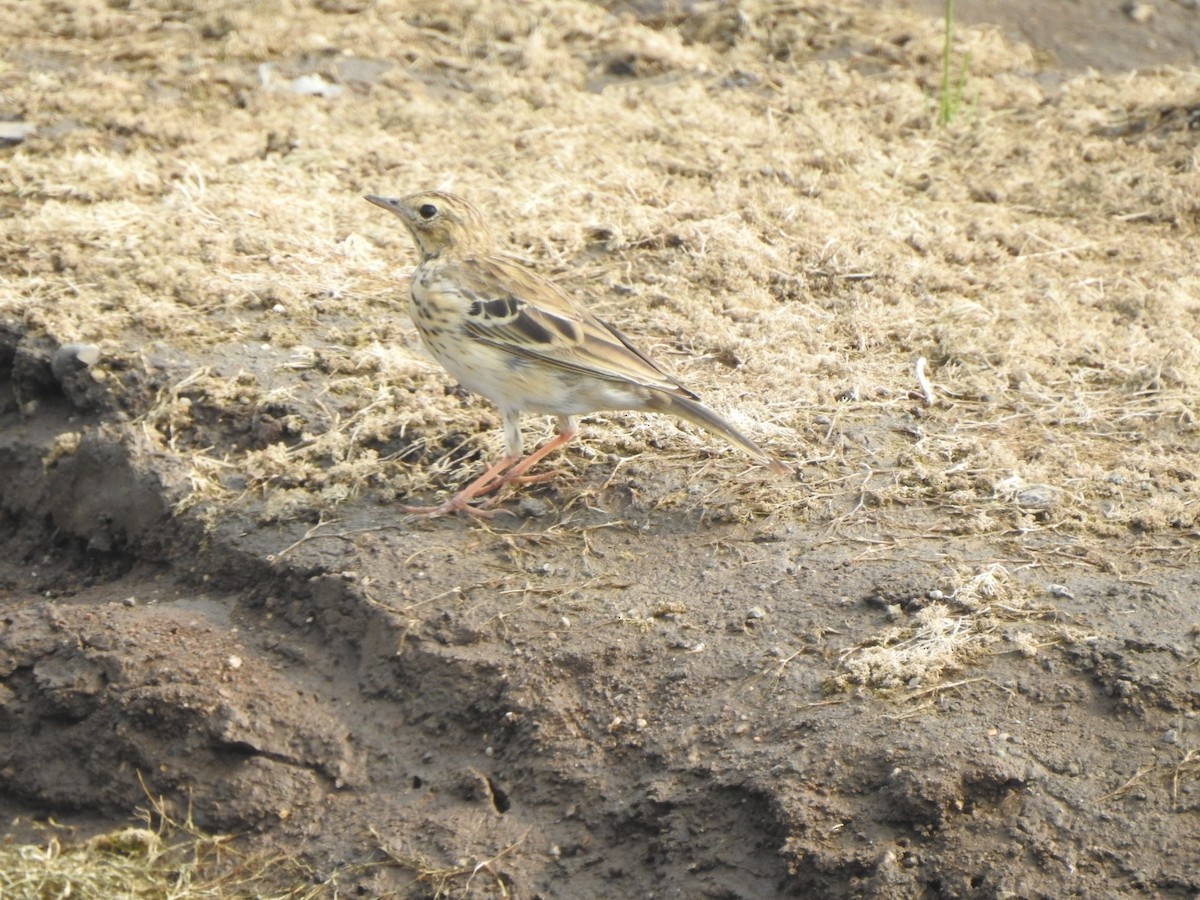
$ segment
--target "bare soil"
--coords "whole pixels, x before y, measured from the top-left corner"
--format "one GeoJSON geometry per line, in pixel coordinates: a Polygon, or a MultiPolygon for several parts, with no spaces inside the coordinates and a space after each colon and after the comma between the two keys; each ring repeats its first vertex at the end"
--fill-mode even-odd
{"type": "MultiPolygon", "coordinates": [[[[301,860],[329,897],[1194,897],[1200,894],[1200,434],[1200,280],[1195,68],[1077,65],[992,28],[959,28],[955,53],[971,55],[962,109],[947,129],[934,125],[942,26],[914,12],[819,4],[366,3],[76,2],[0,7],[0,155],[0,808],[14,842],[51,818],[76,837],[123,826],[152,795],[177,817],[301,860]],[[496,415],[424,357],[403,309],[413,251],[400,228],[359,197],[446,186],[479,204],[513,253],[580,293],[796,471],[779,479],[686,425],[629,413],[590,416],[554,482],[513,492],[492,521],[408,518],[397,507],[451,490],[499,449],[496,415]]],[[[1071,4],[1135,43],[1150,25],[1113,5],[1071,4]]],[[[1196,18],[1189,6],[1163,2],[1162,16],[1196,18]]],[[[530,442],[549,433],[530,416],[530,442]]]]}

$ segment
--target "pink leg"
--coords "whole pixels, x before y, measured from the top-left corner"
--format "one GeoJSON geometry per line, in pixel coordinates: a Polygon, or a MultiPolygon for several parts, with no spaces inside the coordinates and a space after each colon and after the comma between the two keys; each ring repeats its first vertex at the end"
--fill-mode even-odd
{"type": "Polygon", "coordinates": [[[449,499],[440,505],[424,507],[412,506],[403,507],[405,512],[433,517],[449,514],[460,510],[483,517],[489,517],[495,513],[471,506],[469,500],[495,489],[505,482],[500,478],[503,473],[521,458],[514,456],[505,456],[449,499]]]}
{"type": "Polygon", "coordinates": [[[553,439],[522,460],[519,456],[507,455],[490,467],[481,475],[448,500],[438,506],[422,507],[403,507],[406,512],[434,517],[461,511],[483,518],[494,516],[498,511],[485,508],[496,499],[490,500],[481,507],[471,505],[470,500],[510,484],[543,483],[555,477],[553,472],[529,477],[524,474],[550,453],[568,443],[577,433],[574,421],[568,420],[560,421],[559,430],[553,439]]]}
{"type": "Polygon", "coordinates": [[[548,473],[538,476],[525,476],[524,473],[530,469],[550,453],[568,443],[573,439],[577,432],[575,426],[571,425],[560,429],[555,437],[515,466],[498,480],[503,484],[513,484],[542,483],[554,477],[554,473],[548,473]]]}
{"type": "Polygon", "coordinates": [[[462,496],[473,489],[470,499],[488,493],[507,485],[519,485],[544,483],[553,479],[557,473],[551,472],[533,476],[523,474],[552,452],[570,441],[577,434],[577,429],[572,426],[558,432],[555,437],[519,463],[507,472],[503,472],[516,458],[506,457],[461,491],[458,496],[462,496]],[[489,477],[494,477],[494,481],[488,482],[489,477]]]}

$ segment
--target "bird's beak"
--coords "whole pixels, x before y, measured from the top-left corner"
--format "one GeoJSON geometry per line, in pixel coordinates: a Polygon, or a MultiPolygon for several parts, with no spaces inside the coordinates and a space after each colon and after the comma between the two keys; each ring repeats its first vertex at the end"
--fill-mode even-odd
{"type": "Polygon", "coordinates": [[[389,198],[376,195],[365,195],[365,199],[375,205],[395,213],[398,212],[399,201],[393,198],[389,198]]]}

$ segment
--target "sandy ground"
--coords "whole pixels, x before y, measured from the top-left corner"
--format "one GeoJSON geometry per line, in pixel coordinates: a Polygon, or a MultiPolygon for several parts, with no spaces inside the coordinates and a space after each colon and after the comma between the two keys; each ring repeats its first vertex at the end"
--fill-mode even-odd
{"type": "MultiPolygon", "coordinates": [[[[1196,11],[1166,2],[1150,17],[1096,4],[1034,48],[1006,28],[959,28],[955,58],[970,54],[960,109],[948,128],[935,124],[942,26],[916,11],[819,4],[367,3],[80,3],[1,6],[0,131],[5,137],[0,197],[0,809],[15,841],[51,817],[76,837],[124,825],[150,794],[175,816],[300,859],[329,896],[466,897],[1196,897],[1200,885],[1200,575],[1197,570],[1200,376],[1196,106],[1200,84],[1185,38],[1154,42],[1165,21],[1196,26],[1196,11]],[[485,209],[505,247],[610,318],[794,471],[778,478],[690,426],[636,413],[586,416],[580,441],[554,460],[559,478],[506,495],[495,520],[406,518],[398,507],[449,492],[500,450],[495,411],[461,390],[422,352],[404,308],[414,249],[396,222],[360,196],[448,187],[485,209]]],[[[551,432],[529,416],[529,442],[551,432]]]]}

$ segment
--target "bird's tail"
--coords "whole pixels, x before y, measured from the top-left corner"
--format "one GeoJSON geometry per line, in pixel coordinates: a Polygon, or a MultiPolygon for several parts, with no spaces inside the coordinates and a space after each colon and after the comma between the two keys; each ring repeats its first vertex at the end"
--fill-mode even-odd
{"type": "Polygon", "coordinates": [[[735,446],[746,452],[774,472],[782,474],[791,472],[790,468],[768,454],[750,439],[742,434],[713,411],[697,401],[683,396],[654,391],[649,399],[648,408],[656,412],[668,413],[684,419],[710,432],[721,436],[735,446]]]}

